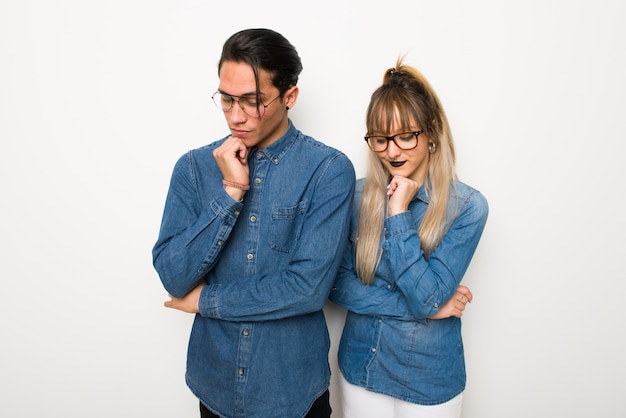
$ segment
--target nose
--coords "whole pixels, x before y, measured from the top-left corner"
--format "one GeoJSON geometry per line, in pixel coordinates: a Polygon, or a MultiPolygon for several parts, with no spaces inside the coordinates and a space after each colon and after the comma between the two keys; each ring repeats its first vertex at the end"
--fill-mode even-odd
{"type": "Polygon", "coordinates": [[[395,158],[399,156],[402,152],[402,150],[396,145],[394,141],[388,141],[388,146],[386,150],[387,154],[390,158],[395,158]]]}
{"type": "Polygon", "coordinates": [[[226,113],[227,116],[232,122],[237,123],[243,122],[247,119],[248,115],[244,112],[242,108],[239,104],[238,102],[234,103],[230,110],[226,113]]]}

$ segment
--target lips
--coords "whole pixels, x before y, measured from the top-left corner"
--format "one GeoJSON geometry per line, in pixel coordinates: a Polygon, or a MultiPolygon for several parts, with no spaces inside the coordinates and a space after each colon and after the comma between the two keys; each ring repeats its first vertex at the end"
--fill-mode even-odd
{"type": "Polygon", "coordinates": [[[402,166],[407,162],[405,161],[397,162],[393,161],[395,162],[390,161],[389,163],[392,167],[397,168],[402,166]]]}

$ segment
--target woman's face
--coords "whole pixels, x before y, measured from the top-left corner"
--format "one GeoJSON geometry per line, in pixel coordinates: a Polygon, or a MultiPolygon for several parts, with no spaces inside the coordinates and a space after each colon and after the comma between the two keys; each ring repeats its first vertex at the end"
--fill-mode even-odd
{"type": "MultiPolygon", "coordinates": [[[[420,185],[424,183],[428,171],[429,157],[429,152],[428,148],[429,142],[426,132],[422,132],[417,138],[417,147],[407,150],[403,150],[393,141],[388,141],[387,149],[376,153],[377,157],[390,173],[392,177],[397,176],[409,178],[419,183],[420,185]]],[[[391,132],[376,132],[377,135],[389,136],[399,134],[407,131],[406,129],[401,129],[398,116],[391,125],[391,132]]],[[[421,131],[423,128],[414,122],[408,131],[413,132],[421,131]]],[[[396,138],[396,142],[400,142],[400,138],[396,138]]]]}

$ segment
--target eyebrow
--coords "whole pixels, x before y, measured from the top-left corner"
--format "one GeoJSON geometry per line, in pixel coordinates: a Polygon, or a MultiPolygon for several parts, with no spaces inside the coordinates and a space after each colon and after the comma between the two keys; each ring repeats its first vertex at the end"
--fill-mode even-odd
{"type": "MultiPolygon", "coordinates": [[[[220,89],[217,90],[222,94],[230,96],[235,98],[239,98],[256,97],[256,92],[253,92],[245,93],[241,95],[234,95],[220,89]]],[[[263,96],[263,94],[259,92],[259,97],[263,96]]]]}

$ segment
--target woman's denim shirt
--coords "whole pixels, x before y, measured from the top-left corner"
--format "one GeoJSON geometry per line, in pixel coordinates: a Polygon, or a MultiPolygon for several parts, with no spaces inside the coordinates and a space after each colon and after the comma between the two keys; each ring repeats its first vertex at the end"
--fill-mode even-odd
{"type": "Polygon", "coordinates": [[[454,317],[441,320],[427,319],[436,313],[454,293],[466,271],[477,246],[488,216],[488,204],[483,195],[463,183],[456,182],[449,200],[447,219],[447,231],[442,241],[426,260],[420,246],[420,239],[417,232],[430,199],[422,186],[409,206],[409,211],[387,218],[382,243],[383,252],[372,285],[366,286],[355,276],[354,259],[358,210],[364,180],[358,180],[353,208],[350,244],[347,249],[330,299],[349,310],[340,343],[338,361],[340,370],[349,383],[416,404],[433,405],[449,401],[464,390],[466,379],[460,319],[454,317]]]}
{"type": "Polygon", "coordinates": [[[322,309],[329,295],[347,240],[355,177],[352,164],[344,154],[302,134],[290,122],[289,129],[278,141],[263,149],[252,149],[249,158],[251,188],[240,203],[234,200],[224,191],[221,173],[211,153],[224,139],[192,151],[181,157],[175,166],[166,202],[159,238],[153,250],[154,264],[167,291],[175,297],[182,297],[204,280],[209,284],[203,288],[189,343],[186,380],[192,391],[215,413],[229,417],[303,417],[314,400],[328,388],[330,373],[328,362],[329,336],[322,309]]]}

